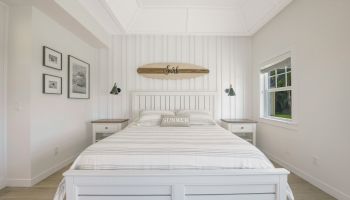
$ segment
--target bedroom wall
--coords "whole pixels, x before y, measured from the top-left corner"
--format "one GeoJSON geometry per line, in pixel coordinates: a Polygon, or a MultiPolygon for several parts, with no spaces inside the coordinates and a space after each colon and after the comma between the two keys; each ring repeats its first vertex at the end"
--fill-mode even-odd
{"type": "Polygon", "coordinates": [[[91,143],[91,127],[90,123],[93,115],[93,101],[95,96],[94,89],[96,82],[95,76],[96,74],[98,51],[39,10],[33,7],[32,12],[32,55],[31,86],[31,155],[31,171],[32,181],[36,182],[73,161],[76,156],[91,143]],[[72,55],[90,64],[91,82],[91,98],[87,100],[71,99],[67,99],[68,77],[68,55],[72,55]],[[63,53],[63,71],[56,70],[42,66],[42,46],[48,46],[63,53]],[[51,95],[42,93],[42,74],[44,73],[62,77],[62,95],[51,95]]]}
{"type": "Polygon", "coordinates": [[[5,186],[6,174],[6,117],[6,79],[7,59],[7,47],[8,15],[8,7],[0,1],[0,189],[5,186]]]}
{"type": "Polygon", "coordinates": [[[96,108],[97,112],[96,118],[108,118],[129,117],[130,100],[130,91],[218,91],[219,116],[226,118],[235,117],[239,118],[251,116],[251,39],[245,37],[203,36],[180,36],[158,35],[129,35],[127,36],[116,36],[111,40],[112,48],[109,52],[105,50],[100,52],[100,66],[98,88],[99,96],[96,108]],[[136,71],[139,66],[155,62],[176,62],[191,63],[207,67],[210,71],[209,75],[204,76],[192,79],[176,80],[163,80],[149,79],[139,76],[136,71]],[[112,87],[115,81],[122,88],[122,93],[117,96],[109,95],[109,92],[112,87]],[[238,96],[230,98],[224,93],[224,89],[228,88],[231,82],[238,96]]]}
{"type": "Polygon", "coordinates": [[[95,95],[94,85],[96,80],[94,75],[97,67],[97,50],[89,45],[34,7],[28,6],[10,6],[10,25],[8,85],[8,112],[8,128],[9,136],[7,141],[8,145],[8,186],[28,186],[33,185],[57,170],[70,163],[91,141],[91,132],[89,123],[92,118],[93,99],[95,95]],[[68,53],[90,63],[91,75],[91,98],[87,100],[67,99],[67,57],[68,53]],[[63,70],[61,71],[42,66],[42,45],[46,45],[63,53],[63,70]],[[59,76],[63,78],[62,82],[63,94],[59,95],[42,94],[42,77],[43,73],[59,76]]]}
{"type": "Polygon", "coordinates": [[[350,97],[348,78],[350,62],[349,57],[350,45],[350,14],[349,10],[350,4],[349,0],[339,0],[335,1],[329,0],[295,0],[290,5],[255,35],[253,39],[254,71],[254,117],[259,120],[257,139],[259,147],[272,158],[312,183],[341,200],[350,199],[350,192],[349,175],[350,161],[349,157],[350,147],[349,143],[350,139],[349,129],[350,97]],[[292,52],[293,72],[293,81],[298,84],[294,91],[297,103],[296,111],[298,117],[295,125],[289,125],[259,119],[259,71],[262,63],[288,50],[292,52]]]}
{"type": "Polygon", "coordinates": [[[7,128],[7,185],[22,186],[29,185],[31,176],[30,155],[30,81],[31,55],[31,42],[32,44],[31,25],[32,19],[30,7],[10,7],[9,18],[8,62],[7,77],[7,128]]]}

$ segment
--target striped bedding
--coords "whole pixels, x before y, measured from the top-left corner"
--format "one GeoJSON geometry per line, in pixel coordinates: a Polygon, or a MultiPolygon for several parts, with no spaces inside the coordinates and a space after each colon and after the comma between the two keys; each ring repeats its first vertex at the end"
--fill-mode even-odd
{"type": "MultiPolygon", "coordinates": [[[[264,154],[254,146],[217,125],[196,126],[186,127],[148,127],[131,124],[122,131],[117,133],[90,146],[81,154],[73,164],[72,169],[85,170],[124,170],[128,169],[147,170],[153,169],[162,170],[199,169],[265,169],[274,167],[264,154]]],[[[62,196],[62,192],[57,191],[56,198],[60,200],[57,196],[62,196]]],[[[289,199],[293,199],[291,191],[289,191],[289,199]]],[[[62,185],[58,190],[64,190],[64,185],[62,185]]]]}

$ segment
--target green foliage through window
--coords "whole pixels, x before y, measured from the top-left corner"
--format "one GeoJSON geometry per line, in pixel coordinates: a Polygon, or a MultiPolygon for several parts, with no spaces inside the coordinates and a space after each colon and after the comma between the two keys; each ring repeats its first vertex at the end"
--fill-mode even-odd
{"type": "Polygon", "coordinates": [[[263,88],[267,88],[265,92],[264,105],[265,106],[264,111],[264,115],[280,118],[287,119],[292,119],[292,76],[291,63],[290,58],[285,60],[280,63],[275,64],[276,67],[273,68],[269,71],[262,71],[265,79],[264,83],[266,84],[263,88]]]}
{"type": "Polygon", "coordinates": [[[291,113],[292,104],[291,106],[292,95],[290,90],[286,91],[272,92],[270,92],[270,101],[269,99],[270,105],[270,111],[269,109],[270,116],[277,117],[285,118],[290,119],[292,118],[292,111],[291,113]]]}

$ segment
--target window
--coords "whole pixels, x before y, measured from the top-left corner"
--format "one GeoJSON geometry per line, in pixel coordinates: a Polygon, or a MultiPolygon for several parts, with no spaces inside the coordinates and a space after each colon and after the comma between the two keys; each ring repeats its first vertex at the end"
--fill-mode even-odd
{"type": "Polygon", "coordinates": [[[292,81],[291,58],[289,57],[269,65],[261,70],[261,113],[262,117],[269,118],[273,118],[283,120],[292,120],[292,85],[292,81]]]}

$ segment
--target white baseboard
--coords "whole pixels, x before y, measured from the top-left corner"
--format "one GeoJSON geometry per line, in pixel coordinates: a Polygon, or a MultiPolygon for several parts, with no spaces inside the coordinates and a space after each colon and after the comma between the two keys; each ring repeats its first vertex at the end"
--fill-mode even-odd
{"type": "Polygon", "coordinates": [[[31,187],[31,179],[7,179],[6,186],[13,187],[31,187]]]}
{"type": "Polygon", "coordinates": [[[59,170],[73,162],[77,156],[78,155],[75,155],[59,163],[43,172],[31,179],[31,186],[32,186],[38,183],[51,175],[59,170]]]}
{"type": "Polygon", "coordinates": [[[283,160],[279,158],[268,152],[262,150],[266,155],[268,158],[297,175],[310,183],[315,186],[334,197],[339,200],[350,200],[350,194],[347,194],[332,186],[315,177],[310,175],[302,170],[283,160]]]}
{"type": "Polygon", "coordinates": [[[31,179],[8,179],[6,185],[6,186],[13,187],[30,187],[38,183],[54,173],[66,166],[74,161],[77,156],[73,156],[59,163],[48,169],[31,179]]]}

